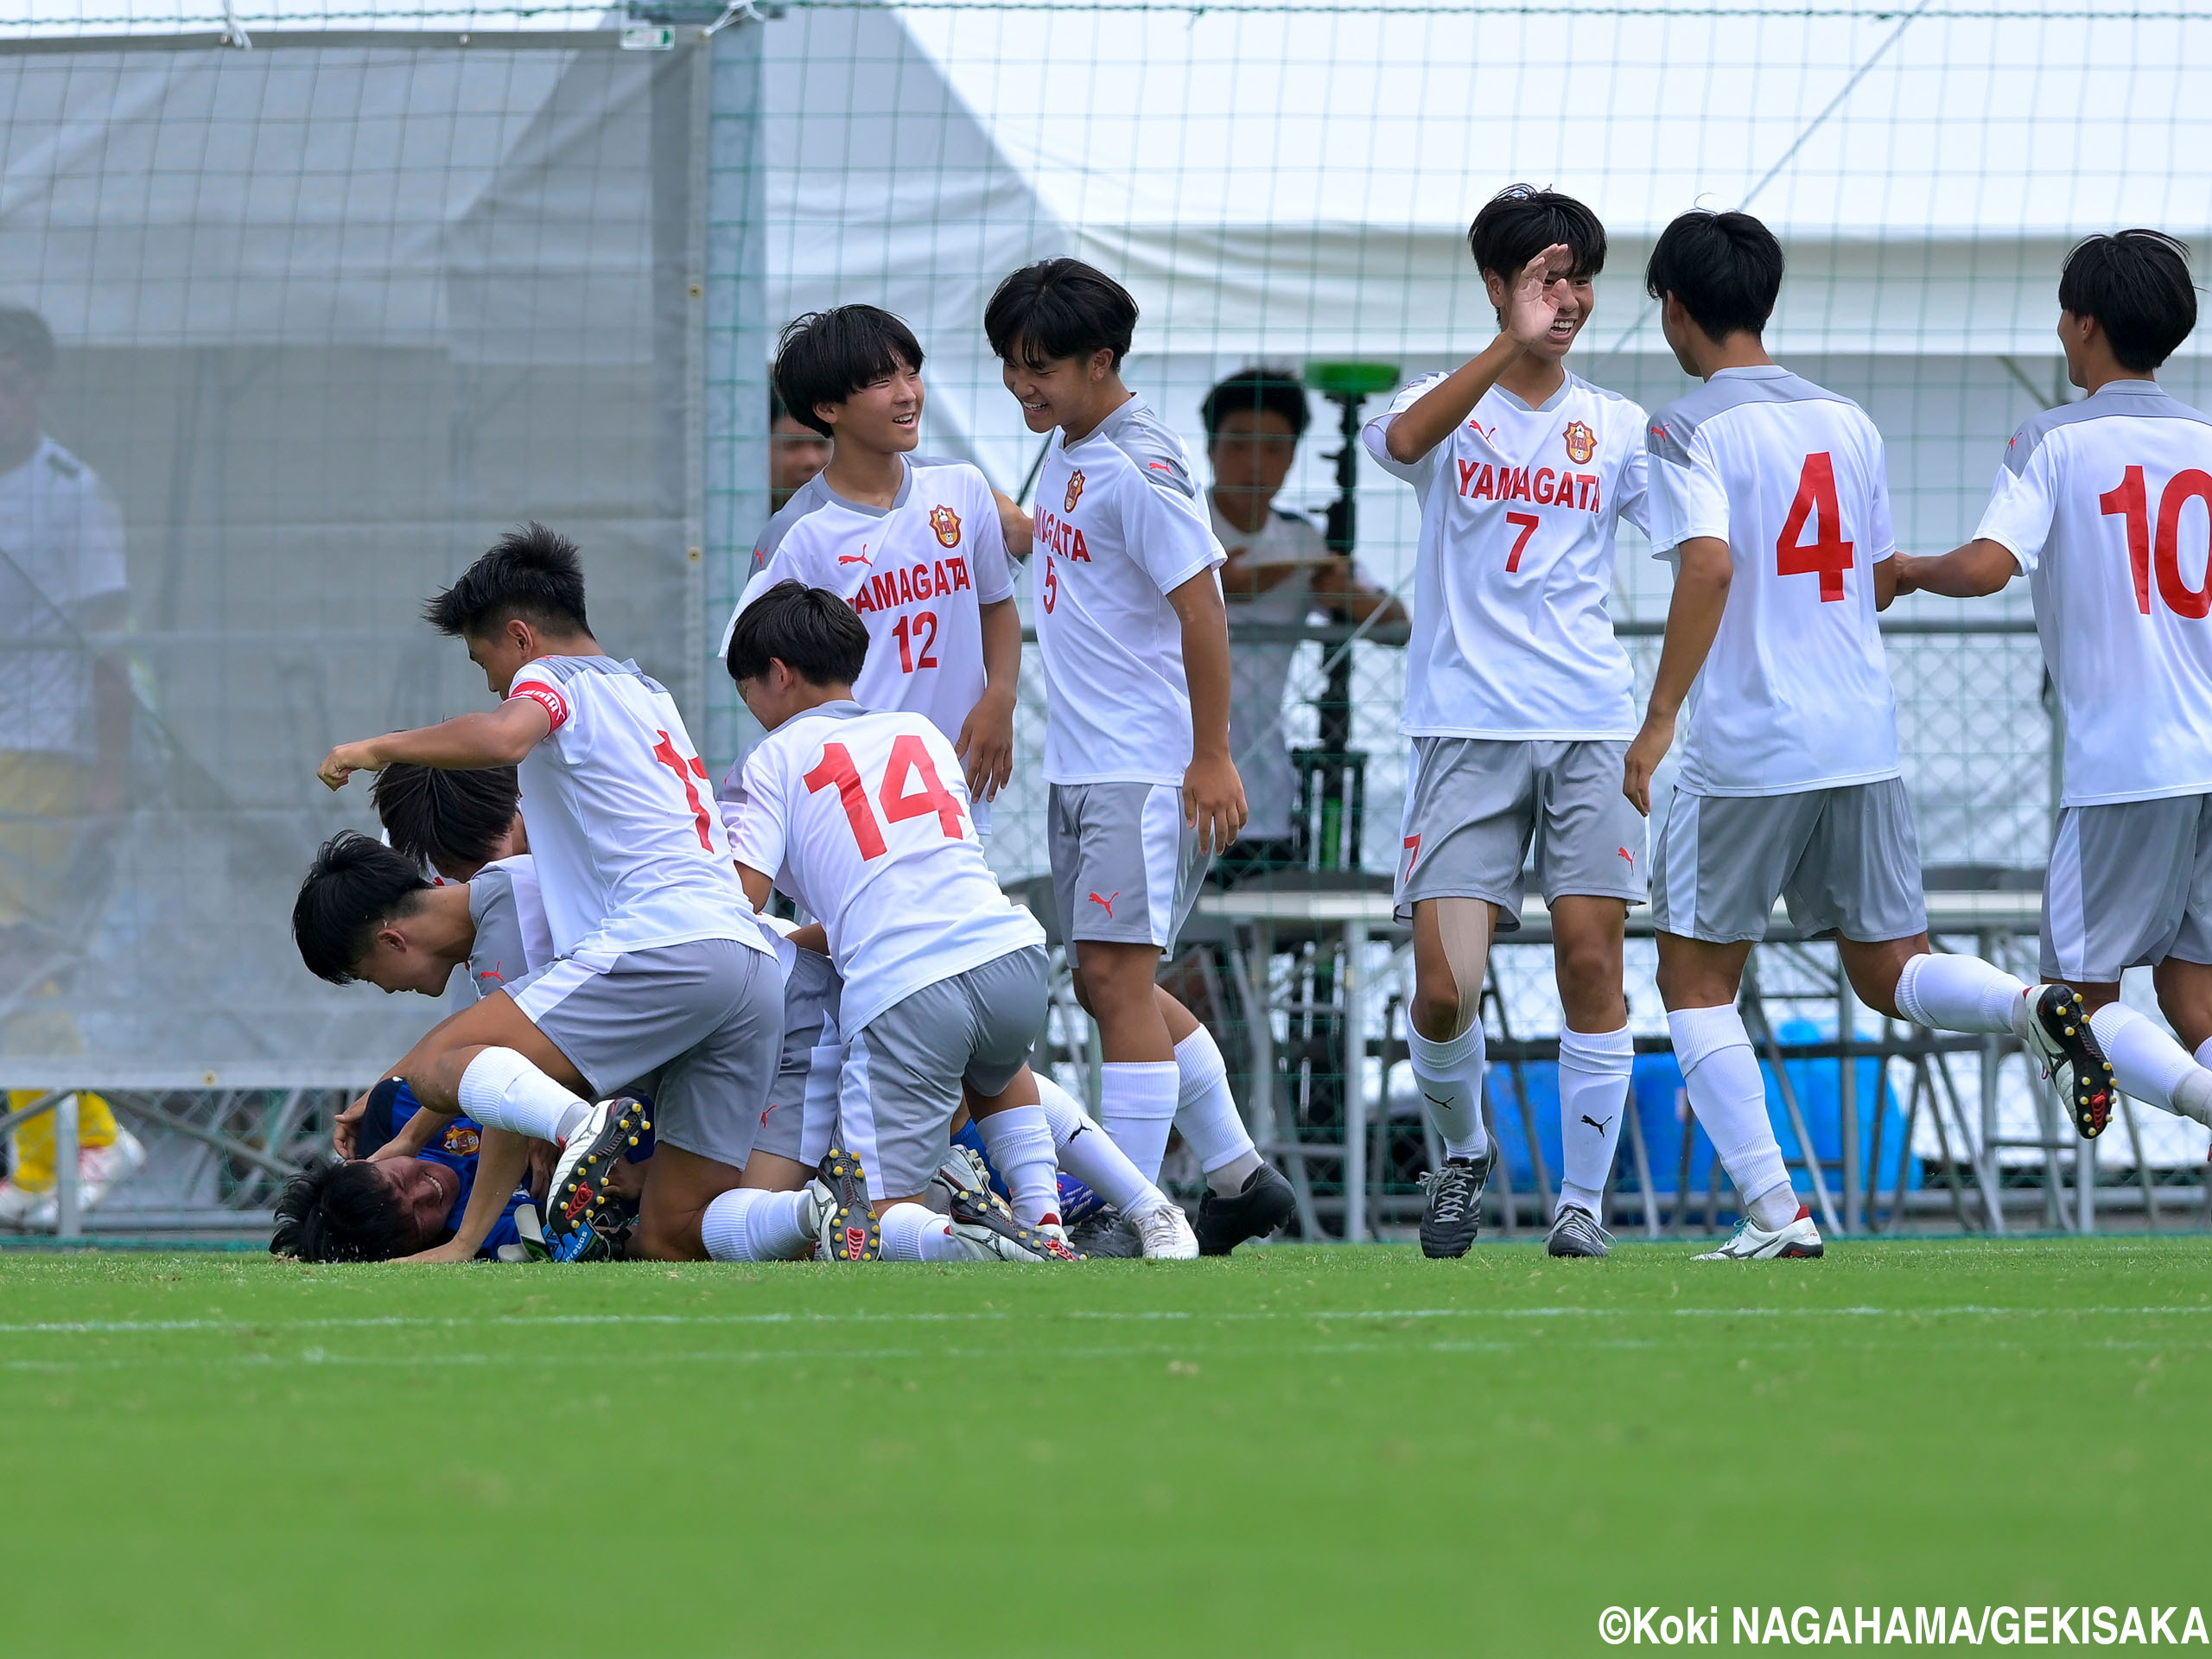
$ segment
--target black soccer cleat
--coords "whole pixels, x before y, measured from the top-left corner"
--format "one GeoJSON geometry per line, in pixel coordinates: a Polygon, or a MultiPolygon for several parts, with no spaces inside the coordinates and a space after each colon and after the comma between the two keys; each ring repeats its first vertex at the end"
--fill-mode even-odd
{"type": "Polygon", "coordinates": [[[1085,1258],[1137,1258],[1142,1255],[1142,1243],[1135,1227],[1113,1205],[1103,1205],[1068,1229],[1068,1243],[1085,1258]]]}
{"type": "Polygon", "coordinates": [[[2044,986],[2034,994],[2030,1019],[2031,1050],[2050,1078],[2082,1139],[2093,1139],[2101,1135],[2109,1123],[2117,1088],[2111,1065],[2094,1034],[2078,992],[2069,986],[2055,983],[2044,986]]]}
{"type": "Polygon", "coordinates": [[[817,1179],[807,1189],[816,1205],[817,1260],[857,1262],[876,1261],[881,1258],[881,1233],[873,1208],[862,1166],[857,1156],[834,1147],[830,1149],[818,1167],[817,1179]]]}
{"type": "Polygon", "coordinates": [[[597,1103],[563,1146],[549,1189],[543,1217],[543,1238],[555,1262],[607,1259],[626,1238],[634,1221],[635,1209],[608,1190],[614,1168],[649,1133],[652,1125],[644,1106],[633,1098],[620,1096],[597,1103]]]}
{"type": "Polygon", "coordinates": [[[1284,1175],[1264,1162],[1248,1177],[1237,1194],[1227,1198],[1208,1191],[1192,1222],[1202,1256],[1228,1255],[1242,1242],[1270,1235],[1291,1219],[1296,1209],[1293,1190],[1284,1175]]]}
{"type": "Polygon", "coordinates": [[[1494,1161],[1495,1147],[1487,1147],[1478,1158],[1447,1158],[1442,1169],[1422,1176],[1427,1194],[1420,1226],[1420,1239],[1424,1255],[1433,1260],[1463,1258],[1478,1234],[1481,1201],[1494,1161]]]}

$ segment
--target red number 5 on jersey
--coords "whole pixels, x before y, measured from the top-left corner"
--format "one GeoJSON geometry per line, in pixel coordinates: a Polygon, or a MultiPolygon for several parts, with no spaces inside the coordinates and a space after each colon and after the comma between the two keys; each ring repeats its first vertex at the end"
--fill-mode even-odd
{"type": "MultiPolygon", "coordinates": [[[[876,799],[887,823],[893,823],[934,813],[946,839],[961,839],[964,822],[959,802],[944,786],[921,737],[907,733],[894,739],[876,799]],[[910,777],[918,779],[919,787],[909,793],[906,788],[910,777]]],[[[869,802],[865,785],[846,746],[834,741],[824,744],[820,762],[801,779],[810,793],[835,785],[863,861],[882,856],[887,849],[869,802]]]]}
{"type": "Polygon", "coordinates": [[[2149,615],[2151,580],[2154,563],[2158,594],[2167,608],[2181,617],[2196,620],[2212,613],[2212,563],[2209,564],[2201,586],[2194,590],[2189,587],[2180,569],[2180,523],[2184,510],[2193,499],[2206,505],[2208,529],[2212,529],[2212,475],[2194,467],[2174,474],[2162,494],[2154,543],[2149,518],[2147,486],[2142,466],[2127,467],[2121,483],[2098,499],[2103,515],[2124,517],[2135,595],[2140,613],[2149,615]]]}
{"type": "Polygon", "coordinates": [[[1777,575],[1817,574],[1821,602],[1840,601],[1846,597],[1844,575],[1853,565],[1854,543],[1842,539],[1840,507],[1832,453],[1821,452],[1806,456],[1798,486],[1777,543],[1777,575]],[[1809,518],[1815,518],[1815,539],[1808,543],[1801,540],[1809,518]]]}

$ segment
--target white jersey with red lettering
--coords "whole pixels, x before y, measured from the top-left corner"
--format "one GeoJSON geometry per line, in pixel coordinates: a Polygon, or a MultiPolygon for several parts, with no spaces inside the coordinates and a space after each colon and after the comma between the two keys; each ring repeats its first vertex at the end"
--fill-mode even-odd
{"type": "Polygon", "coordinates": [[[760,741],[744,762],[740,789],[727,804],[736,861],[770,876],[775,886],[823,925],[834,963],[844,983],[839,1028],[852,1033],[918,989],[1046,940],[1033,917],[1007,898],[991,874],[973,828],[964,781],[950,745],[927,719],[912,712],[872,712],[842,700],[796,715],[760,741]]]}
{"type": "Polygon", "coordinates": [[[1076,444],[1053,437],[1039,480],[1032,569],[1033,614],[1049,696],[1044,771],[1049,783],[1130,782],[1180,785],[1192,758],[1194,741],[1179,622],[1166,594],[1224,562],[1180,439],[1140,399],[1131,398],[1076,444]]]}
{"type": "Polygon", "coordinates": [[[855,690],[855,700],[872,710],[909,709],[925,715],[948,740],[955,741],[987,684],[979,607],[1014,597],[1014,580],[993,492],[980,469],[965,462],[917,457],[906,460],[905,480],[894,505],[886,510],[838,496],[822,474],[804,484],[770,522],[753,552],[753,570],[716,654],[724,655],[738,614],[761,593],[787,578],[846,599],[867,627],[871,646],[855,690]]]}
{"type": "Polygon", "coordinates": [[[1410,465],[1390,457],[1386,435],[1395,419],[1446,377],[1433,374],[1409,385],[1362,431],[1364,446],[1382,467],[1414,486],[1422,506],[1408,660],[1422,666],[1408,677],[1400,728],[1403,734],[1514,741],[1613,741],[1634,736],[1633,671],[1609,618],[1619,519],[1645,527],[1644,411],[1636,403],[1568,373],[1561,388],[1538,407],[1493,385],[1457,430],[1410,465]]]}
{"type": "Polygon", "coordinates": [[[1672,562],[1684,541],[1709,537],[1729,543],[1732,575],[1721,621],[1686,709],[1679,785],[1698,795],[1751,796],[1872,782],[1899,776],[1894,694],[1878,627],[1872,567],[1895,554],[1882,440],[1869,417],[1849,400],[1773,365],[1726,369],[1652,417],[1649,431],[1649,530],[1655,556],[1672,562]]]}
{"type": "Polygon", "coordinates": [[[2212,572],[2208,572],[2208,535],[2212,535],[2212,420],[2146,380],[2110,382],[2085,401],[2034,416],[2012,437],[1976,536],[2006,546],[2028,576],[2042,645],[2063,709],[2065,734],[2063,807],[2212,793],[2212,572]]]}
{"type": "Polygon", "coordinates": [[[727,938],[768,950],[732,865],[728,843],[698,758],[671,696],[631,663],[601,656],[538,658],[516,675],[508,696],[531,698],[546,709],[553,728],[519,765],[520,804],[553,946],[559,956],[603,971],[622,953],[702,939],[727,938]]]}

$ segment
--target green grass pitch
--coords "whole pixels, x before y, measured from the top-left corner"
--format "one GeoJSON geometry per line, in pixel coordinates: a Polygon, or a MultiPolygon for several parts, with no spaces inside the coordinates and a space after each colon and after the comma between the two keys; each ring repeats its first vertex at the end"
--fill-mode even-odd
{"type": "Polygon", "coordinates": [[[1462,1263],[1427,1263],[1408,1249],[1271,1248],[1222,1262],[1042,1268],[329,1268],[236,1256],[0,1257],[0,1439],[10,1491],[8,1651],[36,1655],[721,1656],[771,1652],[1551,1655],[1601,1652],[1596,1616],[1610,1604],[1720,1605],[1759,1605],[2196,1602],[2212,1529],[2212,1238],[1844,1244],[1819,1263],[1694,1264],[1691,1246],[1626,1244],[1607,1263],[1548,1262],[1535,1246],[1483,1246],[1462,1263]]]}

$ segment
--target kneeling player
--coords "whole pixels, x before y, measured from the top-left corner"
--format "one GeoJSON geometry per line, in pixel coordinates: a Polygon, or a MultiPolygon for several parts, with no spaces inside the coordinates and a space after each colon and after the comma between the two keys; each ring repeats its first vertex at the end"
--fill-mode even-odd
{"type": "Polygon", "coordinates": [[[1674,220],[1653,248],[1646,281],[1680,365],[1707,384],[1656,414],[1648,430],[1650,540],[1677,568],[1662,655],[1643,726],[1627,753],[1624,791],[1642,811],[1686,700],[1691,709],[1676,794],[1653,862],[1659,984],[1690,1103],[1744,1199],[1744,1220],[1713,1259],[1820,1255],[1824,1245],[1796,1198],[1766,1112],[1764,1082],[1736,1002],[1744,967],[1779,896],[1805,935],[1836,935],[1842,964],[1859,997],[1878,1012],[1943,1030],[2017,1034],[2056,1078],[2078,1121],[2101,1128],[2112,1098],[2111,1072],[2071,988],[2030,986],[1976,957],[1930,954],[1914,822],[1898,763],[1894,700],[1875,615],[1893,594],[1895,555],[1881,437],[1857,405],[1773,364],[1762,342],[1783,270],[1780,244],[1751,215],[1694,212],[1674,220]]]}
{"type": "Polygon", "coordinates": [[[839,1119],[848,1155],[827,1166],[846,1185],[831,1232],[835,1255],[865,1257],[880,1250],[887,1259],[1074,1259],[1052,1209],[1056,1164],[1052,1132],[1026,1062],[1046,1019],[1046,971],[1043,931],[998,889],[976,838],[957,758],[933,723],[916,713],[869,713],[850,699],[869,644],[865,626],[836,595],[790,581],[758,597],[735,621],[727,664],[749,709],[768,731],[744,765],[733,834],[739,874],[757,907],[777,886],[821,920],[844,987],[838,1020],[850,1055],[839,1119]],[[951,1226],[916,1201],[945,1162],[963,1084],[995,1163],[1036,1222],[1029,1225],[969,1192],[956,1192],[951,1226]]]}
{"type": "MultiPolygon", "coordinates": [[[[513,1174],[526,1159],[525,1137],[563,1143],[548,1222],[561,1233],[589,1233],[598,1178],[639,1127],[624,1103],[582,1098],[653,1074],[658,1141],[643,1196],[632,1253],[667,1259],[702,1259],[700,1219],[711,1199],[738,1184],[776,1069],[783,1001],[771,953],[733,870],[721,825],[699,787],[704,775],[672,698],[632,665],[608,658],[588,631],[580,558],[567,540],[536,524],[506,537],[428,607],[439,630],[464,639],[502,706],[418,730],[340,746],[319,770],[329,787],[397,760],[460,770],[518,764],[524,823],[544,899],[556,960],[441,1024],[397,1068],[433,1112],[468,1115],[486,1126],[484,1166],[513,1174]]],[[[467,1259],[493,1215],[482,1182],[458,1236],[435,1259],[467,1259]]]]}

